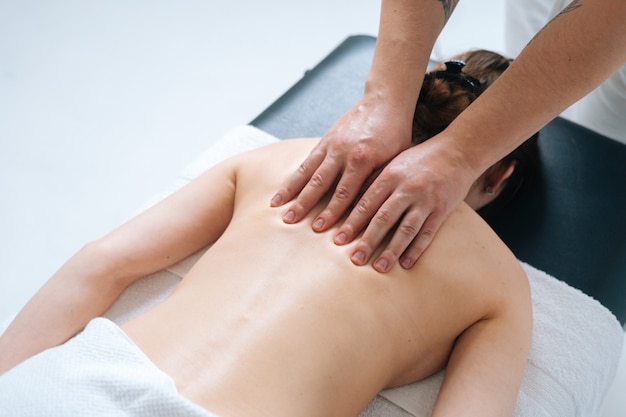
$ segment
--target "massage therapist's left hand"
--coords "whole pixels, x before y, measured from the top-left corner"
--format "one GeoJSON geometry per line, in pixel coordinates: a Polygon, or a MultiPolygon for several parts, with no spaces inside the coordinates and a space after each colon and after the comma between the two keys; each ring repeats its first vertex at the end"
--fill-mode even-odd
{"type": "Polygon", "coordinates": [[[322,212],[313,220],[313,230],[320,232],[327,230],[338,222],[358,196],[361,189],[371,175],[395,156],[410,145],[412,113],[407,112],[391,100],[379,100],[380,94],[375,93],[370,95],[366,94],[322,137],[317,145],[296,171],[285,180],[270,204],[275,207],[286,203],[294,199],[286,210],[283,218],[286,223],[295,223],[303,219],[328,191],[334,188],[334,192],[330,201],[322,212]]]}

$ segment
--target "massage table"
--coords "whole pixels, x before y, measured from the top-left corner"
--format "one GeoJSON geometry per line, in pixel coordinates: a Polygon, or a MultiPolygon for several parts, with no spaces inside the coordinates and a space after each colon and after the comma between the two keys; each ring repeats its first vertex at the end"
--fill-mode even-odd
{"type": "MultiPolygon", "coordinates": [[[[541,130],[542,173],[534,184],[522,190],[520,195],[502,213],[490,220],[495,230],[519,258],[531,284],[534,315],[534,332],[528,364],[516,406],[514,417],[598,416],[605,395],[613,380],[622,349],[624,324],[626,320],[626,192],[626,146],[610,140],[562,119],[557,119],[541,130]]],[[[360,97],[373,54],[375,38],[368,36],[353,36],[348,39],[249,124],[235,127],[186,166],[169,186],[138,210],[143,210],[186,184],[214,164],[234,154],[288,138],[320,136],[360,97]]],[[[204,249],[178,263],[132,284],[104,316],[118,323],[122,323],[154,305],[166,297],[203,253],[204,249]]],[[[429,416],[445,371],[414,384],[381,392],[362,413],[360,417],[424,417],[429,416]]]]}

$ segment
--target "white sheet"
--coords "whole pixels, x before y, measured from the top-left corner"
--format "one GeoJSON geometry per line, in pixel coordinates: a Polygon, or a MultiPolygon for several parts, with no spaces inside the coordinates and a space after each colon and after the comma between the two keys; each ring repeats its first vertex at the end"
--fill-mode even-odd
{"type": "Polygon", "coordinates": [[[61,346],[43,351],[0,376],[0,416],[10,417],[156,417],[161,416],[218,417],[179,394],[174,380],[158,368],[122,330],[112,322],[103,318],[94,318],[87,326],[84,331],[61,346]]]}

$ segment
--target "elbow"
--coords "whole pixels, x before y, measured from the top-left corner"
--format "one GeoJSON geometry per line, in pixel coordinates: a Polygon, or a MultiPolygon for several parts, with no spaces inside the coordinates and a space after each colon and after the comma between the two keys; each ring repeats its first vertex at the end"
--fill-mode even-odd
{"type": "Polygon", "coordinates": [[[115,293],[121,292],[138,277],[133,274],[128,267],[128,263],[120,250],[113,245],[105,238],[101,238],[90,242],[84,245],[80,250],[77,255],[80,260],[79,268],[84,269],[80,275],[94,282],[102,289],[108,288],[115,293]]]}

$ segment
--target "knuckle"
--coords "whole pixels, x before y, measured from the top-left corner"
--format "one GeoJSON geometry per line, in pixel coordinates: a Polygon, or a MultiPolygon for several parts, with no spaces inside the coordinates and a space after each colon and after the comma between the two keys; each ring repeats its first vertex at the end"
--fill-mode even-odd
{"type": "Polygon", "coordinates": [[[406,163],[402,162],[395,163],[391,162],[387,167],[389,174],[391,174],[397,176],[401,176],[405,177],[407,174],[411,172],[412,167],[406,163]]]}
{"type": "Polygon", "coordinates": [[[397,192],[411,192],[411,181],[405,181],[407,178],[407,171],[403,170],[396,167],[392,167],[386,174],[386,180],[393,184],[397,184],[397,192]]]}
{"type": "Polygon", "coordinates": [[[418,229],[416,225],[411,222],[405,221],[400,224],[398,228],[398,232],[406,236],[408,236],[412,238],[416,236],[417,235],[419,230],[418,229]]]}
{"type": "Polygon", "coordinates": [[[387,224],[391,222],[392,218],[391,213],[387,210],[383,208],[381,208],[375,215],[373,219],[376,223],[383,224],[387,224]]]}
{"type": "Polygon", "coordinates": [[[349,189],[347,187],[343,186],[338,186],[335,191],[334,195],[334,199],[335,198],[339,200],[349,200],[351,197],[351,193],[349,189]]]}
{"type": "Polygon", "coordinates": [[[362,145],[349,142],[346,142],[343,147],[342,160],[346,162],[357,162],[366,158],[366,153],[362,146],[362,145]]]}
{"type": "Polygon", "coordinates": [[[436,233],[435,229],[428,227],[424,227],[419,231],[420,237],[420,241],[425,242],[426,244],[432,240],[436,233]]]}
{"type": "Polygon", "coordinates": [[[309,172],[310,165],[307,159],[299,165],[297,169],[297,173],[302,176],[307,176],[309,172]]]}
{"type": "Polygon", "coordinates": [[[310,182],[309,182],[312,187],[319,188],[323,188],[325,183],[324,179],[318,172],[311,177],[310,182]]]}
{"type": "Polygon", "coordinates": [[[361,198],[356,205],[354,209],[355,210],[360,214],[365,215],[367,215],[370,211],[370,203],[368,199],[366,198],[361,198]]]}
{"type": "Polygon", "coordinates": [[[361,147],[357,147],[352,150],[348,157],[348,161],[350,165],[362,165],[368,162],[369,158],[369,156],[367,152],[361,147]]]}

